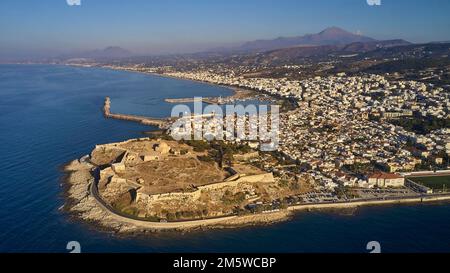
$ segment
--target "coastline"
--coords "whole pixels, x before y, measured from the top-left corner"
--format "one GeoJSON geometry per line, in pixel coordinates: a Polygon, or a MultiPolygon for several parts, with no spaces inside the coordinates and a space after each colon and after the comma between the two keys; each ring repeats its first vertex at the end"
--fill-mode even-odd
{"type": "Polygon", "coordinates": [[[106,207],[94,195],[92,189],[95,182],[95,179],[91,172],[95,167],[82,159],[78,159],[71,162],[63,167],[66,199],[65,210],[77,218],[86,222],[95,224],[105,230],[115,232],[121,234],[129,234],[145,232],[156,232],[169,231],[182,232],[193,231],[201,229],[211,229],[240,228],[250,226],[259,226],[270,225],[289,220],[296,213],[304,211],[336,210],[341,211],[367,206],[400,205],[419,203],[450,202],[450,195],[419,196],[400,199],[352,201],[347,202],[302,204],[288,207],[287,209],[268,213],[253,214],[240,216],[234,215],[208,219],[173,222],[153,222],[129,218],[118,214],[106,207]]]}
{"type": "Polygon", "coordinates": [[[258,224],[270,224],[288,219],[290,213],[286,211],[270,214],[235,216],[228,216],[217,218],[198,220],[174,222],[153,222],[142,220],[138,220],[122,216],[112,211],[103,204],[97,200],[92,192],[92,187],[95,183],[95,179],[91,172],[94,166],[86,162],[79,160],[75,160],[63,166],[66,199],[65,210],[79,219],[84,221],[93,223],[108,230],[123,234],[144,231],[187,231],[208,228],[220,228],[239,227],[258,224]]]}
{"type": "MultiPolygon", "coordinates": [[[[133,73],[139,73],[139,74],[155,76],[164,78],[187,81],[197,83],[208,85],[215,87],[225,88],[231,91],[233,93],[226,97],[231,98],[238,95],[239,91],[248,92],[253,95],[259,96],[260,95],[264,95],[268,97],[267,101],[280,101],[280,100],[285,102],[292,103],[292,100],[269,92],[264,90],[259,90],[246,87],[234,86],[232,85],[218,84],[210,82],[180,77],[154,72],[147,72],[124,69],[106,66],[86,66],[70,64],[66,64],[64,65],[78,67],[96,68],[109,69],[115,71],[123,71],[133,73]]],[[[290,110],[284,110],[284,107],[279,110],[282,112],[287,112],[290,110]]],[[[265,101],[260,98],[255,98],[258,100],[265,101]]],[[[213,97],[213,99],[217,99],[219,97],[213,97]]],[[[297,102],[294,100],[295,104],[297,102]]]]}
{"type": "MultiPolygon", "coordinates": [[[[187,231],[206,228],[208,229],[221,228],[237,228],[252,225],[267,225],[288,220],[296,211],[322,210],[337,209],[337,210],[367,206],[393,205],[417,203],[446,202],[450,200],[450,195],[439,195],[410,197],[402,199],[382,200],[370,200],[328,203],[318,203],[304,204],[292,206],[285,210],[269,213],[254,214],[242,216],[229,216],[212,219],[197,220],[178,222],[170,222],[166,223],[152,222],[124,217],[116,214],[105,207],[92,196],[91,187],[95,182],[93,176],[89,174],[93,166],[81,160],[75,160],[64,166],[64,171],[66,175],[67,193],[67,199],[69,200],[66,205],[67,210],[74,214],[80,219],[90,222],[94,222],[107,229],[115,231],[119,233],[125,233],[145,231],[163,231],[167,230],[182,231],[187,231]]],[[[204,84],[210,84],[214,86],[220,86],[215,84],[154,73],[134,71],[118,69],[113,70],[132,72],[171,78],[198,82],[204,84]]],[[[113,69],[108,67],[100,67],[102,68],[113,69]]],[[[234,90],[230,87],[222,86],[228,88],[234,90]]]]}
{"type": "Polygon", "coordinates": [[[412,197],[401,199],[374,200],[360,201],[334,203],[320,204],[308,204],[292,206],[287,209],[290,211],[300,211],[304,210],[325,209],[341,209],[356,208],[366,206],[392,205],[396,205],[416,203],[424,203],[441,202],[445,202],[450,201],[450,195],[436,195],[432,196],[424,196],[412,197]]]}
{"type": "MultiPolygon", "coordinates": [[[[250,88],[235,86],[221,84],[217,84],[209,82],[192,79],[173,76],[171,75],[154,72],[148,72],[124,69],[106,66],[93,66],[87,65],[65,64],[61,65],[76,67],[90,68],[94,68],[109,69],[113,71],[120,71],[140,74],[160,77],[170,79],[181,80],[196,83],[208,85],[210,86],[223,88],[228,89],[231,93],[230,95],[223,98],[231,98],[238,95],[239,91],[248,92],[254,95],[258,95],[256,90],[250,88]]],[[[260,90],[261,93],[264,94],[273,99],[281,99],[271,94],[264,91],[260,90]]],[[[219,97],[210,97],[206,99],[216,99],[219,97]]],[[[165,101],[171,100],[174,98],[166,98],[165,101]]],[[[178,98],[182,100],[189,98],[178,98]]]]}

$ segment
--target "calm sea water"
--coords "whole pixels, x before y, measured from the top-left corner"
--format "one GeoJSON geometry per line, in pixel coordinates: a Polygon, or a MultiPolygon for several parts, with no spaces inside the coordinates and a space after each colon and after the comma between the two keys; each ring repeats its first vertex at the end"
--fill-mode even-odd
{"type": "Polygon", "coordinates": [[[144,236],[123,238],[98,230],[93,226],[77,221],[58,209],[64,202],[62,195],[60,167],[66,162],[90,152],[95,144],[117,141],[142,136],[141,132],[150,129],[134,123],[103,119],[101,109],[105,95],[112,97],[113,111],[154,116],[168,116],[172,107],[162,101],[166,97],[181,97],[227,95],[231,93],[228,89],[192,82],[139,74],[100,69],[34,65],[0,65],[0,224],[0,252],[65,252],[67,241],[80,241],[83,252],[364,252],[368,241],[379,241],[384,252],[450,252],[450,204],[444,204],[361,208],[351,215],[328,212],[313,212],[297,214],[291,221],[269,226],[244,228],[235,230],[217,230],[180,234],[174,233],[148,234],[144,236]]]}

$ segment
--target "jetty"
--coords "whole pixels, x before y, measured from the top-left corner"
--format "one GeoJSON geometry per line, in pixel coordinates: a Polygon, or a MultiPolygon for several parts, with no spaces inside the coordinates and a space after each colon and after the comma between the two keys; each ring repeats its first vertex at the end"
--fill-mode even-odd
{"type": "Polygon", "coordinates": [[[168,128],[172,121],[173,123],[173,118],[155,118],[135,115],[121,114],[116,114],[111,112],[111,100],[108,96],[107,98],[106,96],[103,109],[104,116],[107,118],[122,120],[137,122],[143,124],[143,125],[156,126],[162,129],[168,128]]]}
{"type": "Polygon", "coordinates": [[[165,102],[174,104],[185,103],[193,103],[197,101],[199,101],[208,104],[222,104],[222,102],[220,98],[216,98],[207,97],[199,99],[193,98],[179,98],[175,99],[167,98],[164,100],[165,102]]]}
{"type": "Polygon", "coordinates": [[[222,105],[230,103],[233,103],[237,101],[242,101],[250,99],[255,99],[262,100],[261,96],[253,91],[249,90],[234,89],[234,94],[230,96],[224,97],[221,96],[217,97],[210,97],[188,98],[165,98],[165,102],[174,104],[183,103],[192,103],[198,101],[208,104],[218,105],[222,105]]]}

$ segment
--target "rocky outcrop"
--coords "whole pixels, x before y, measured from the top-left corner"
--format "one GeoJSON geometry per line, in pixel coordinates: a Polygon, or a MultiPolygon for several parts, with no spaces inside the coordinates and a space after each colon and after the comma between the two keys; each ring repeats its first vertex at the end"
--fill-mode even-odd
{"type": "Polygon", "coordinates": [[[67,192],[69,202],[67,202],[66,207],[69,211],[75,214],[79,218],[85,221],[97,223],[114,231],[120,232],[135,231],[136,227],[135,226],[120,222],[115,220],[108,211],[104,210],[90,193],[89,188],[94,181],[94,177],[90,174],[93,166],[85,162],[82,163],[77,160],[70,162],[64,169],[68,173],[67,182],[69,185],[67,192]]]}

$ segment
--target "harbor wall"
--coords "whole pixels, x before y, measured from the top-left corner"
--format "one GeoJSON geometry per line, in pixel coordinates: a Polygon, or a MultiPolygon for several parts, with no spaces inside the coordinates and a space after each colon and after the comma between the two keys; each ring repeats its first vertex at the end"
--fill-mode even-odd
{"type": "Polygon", "coordinates": [[[362,206],[379,205],[397,204],[410,203],[422,203],[429,202],[446,201],[450,201],[450,195],[446,195],[438,196],[434,196],[414,197],[401,199],[389,200],[372,200],[352,202],[331,203],[313,204],[309,204],[293,206],[289,207],[288,210],[291,211],[307,210],[316,209],[321,209],[344,208],[353,208],[362,206]]]}

